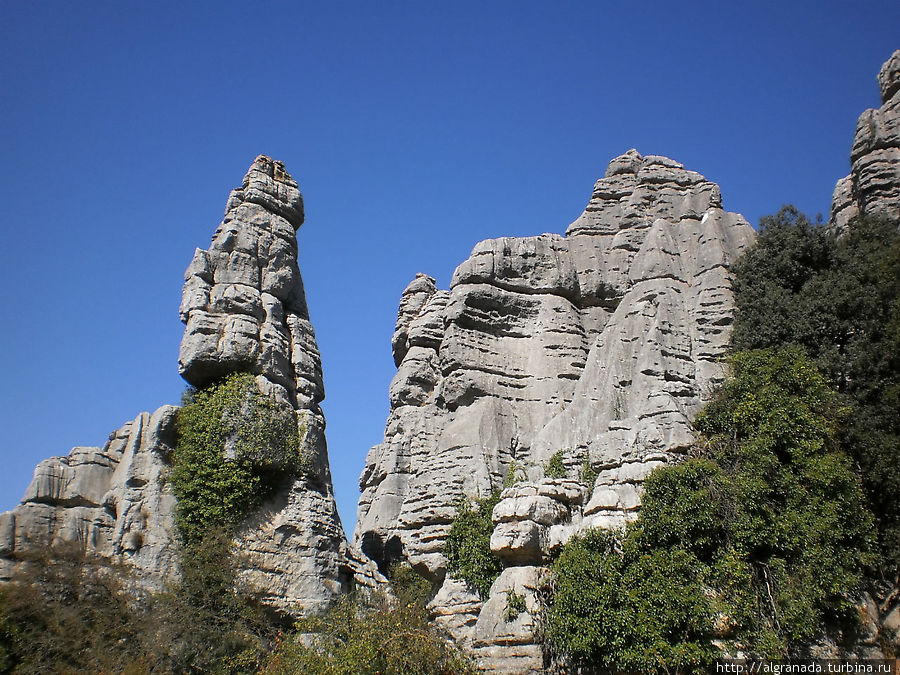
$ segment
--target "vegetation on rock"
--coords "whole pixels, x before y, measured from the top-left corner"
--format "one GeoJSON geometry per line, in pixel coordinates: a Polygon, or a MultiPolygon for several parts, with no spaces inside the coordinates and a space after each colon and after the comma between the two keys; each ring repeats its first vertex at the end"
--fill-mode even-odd
{"type": "Polygon", "coordinates": [[[566,545],[555,565],[557,590],[550,612],[548,631],[551,647],[574,663],[636,669],[703,669],[720,652],[712,640],[719,639],[731,650],[772,658],[785,656],[811,640],[847,625],[852,619],[851,593],[860,586],[865,565],[871,561],[872,525],[859,480],[837,441],[837,425],[845,412],[813,364],[798,348],[738,353],[731,360],[732,375],[696,421],[705,438],[695,458],[677,466],[658,469],[646,480],[640,517],[622,533],[593,532],[566,545]]]}
{"type": "Polygon", "coordinates": [[[546,462],[543,467],[545,476],[549,478],[564,478],[566,475],[566,468],[564,462],[564,458],[562,450],[557,450],[546,462]]]}
{"type": "Polygon", "coordinates": [[[270,675],[292,675],[296,673],[308,673],[312,675],[474,675],[475,671],[468,659],[429,624],[426,608],[428,596],[427,583],[408,567],[391,569],[396,596],[392,598],[382,593],[357,593],[342,597],[322,617],[309,617],[299,621],[293,634],[285,638],[277,647],[263,672],[270,675]]]}
{"type": "Polygon", "coordinates": [[[451,576],[465,581],[476,590],[483,599],[489,595],[491,586],[502,570],[502,562],[490,551],[490,539],[493,529],[491,513],[501,497],[499,491],[495,491],[490,497],[476,501],[473,506],[465,497],[458,502],[456,515],[446,539],[444,553],[448,562],[448,569],[451,576]]]}
{"type": "Polygon", "coordinates": [[[900,570],[900,412],[900,233],[895,222],[871,219],[852,220],[845,236],[837,237],[823,227],[811,225],[806,217],[788,206],[776,215],[763,219],[757,243],[733,268],[737,312],[732,342],[738,350],[795,344],[803,347],[850,410],[841,429],[842,446],[859,466],[869,506],[876,517],[882,573],[895,578],[900,570]]]}
{"type": "Polygon", "coordinates": [[[177,416],[178,441],[170,480],[178,500],[176,523],[186,546],[191,546],[203,539],[206,532],[219,528],[232,529],[281,485],[287,477],[301,472],[303,466],[297,422],[293,410],[258,392],[252,374],[236,373],[202,390],[191,390],[177,416]]]}

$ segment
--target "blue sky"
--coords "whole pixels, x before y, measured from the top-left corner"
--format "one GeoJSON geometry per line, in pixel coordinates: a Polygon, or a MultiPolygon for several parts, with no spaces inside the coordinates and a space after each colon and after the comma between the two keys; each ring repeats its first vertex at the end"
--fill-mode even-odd
{"type": "Polygon", "coordinates": [[[0,386],[0,510],[12,508],[22,496],[37,462],[80,445],[102,445],[110,432],[141,411],[178,401],[184,386],[175,369],[182,328],[177,315],[183,273],[196,246],[206,247],[222,215],[228,193],[260,152],[282,160],[302,187],[308,220],[299,233],[301,269],[324,363],[329,447],[337,497],[346,529],[355,524],[356,482],[369,447],[380,441],[388,410],[387,388],[394,371],[389,345],[400,293],[417,271],[429,272],[443,286],[477,241],[490,237],[561,232],[581,211],[610,159],[630,148],[672,157],[720,184],[726,209],[743,213],[751,222],[789,202],[812,214],[827,213],[834,182],[849,171],[849,151],[858,113],[879,103],[875,74],[900,43],[900,2],[625,3],[621,2],[86,3],[0,1],[1,246],[0,279],[6,300],[0,350],[6,358],[0,386]]]}

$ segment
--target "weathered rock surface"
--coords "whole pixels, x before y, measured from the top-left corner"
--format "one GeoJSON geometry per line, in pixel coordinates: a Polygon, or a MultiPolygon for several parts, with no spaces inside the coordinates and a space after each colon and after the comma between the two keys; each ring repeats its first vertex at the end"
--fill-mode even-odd
{"type": "Polygon", "coordinates": [[[74,548],[76,553],[88,553],[113,563],[126,563],[134,569],[136,582],[147,589],[161,590],[164,579],[176,572],[175,541],[173,518],[175,499],[164,480],[175,441],[174,423],[176,407],[164,406],[153,413],[142,413],[113,433],[103,447],[76,447],[66,456],[50,458],[40,463],[20,505],[11,511],[0,514],[0,579],[9,579],[23,559],[36,550],[51,547],[58,549],[74,548]]]}
{"type": "MultiPolygon", "coordinates": [[[[297,185],[281,163],[260,155],[228,200],[225,215],[208,250],[197,249],[186,273],[180,315],[186,326],[179,357],[179,371],[189,383],[200,388],[232,372],[246,371],[256,374],[257,388],[293,409],[301,435],[302,452],[311,460],[311,476],[297,480],[251,515],[235,535],[235,546],[242,576],[273,606],[293,612],[319,611],[355,577],[356,583],[371,584],[381,580],[373,566],[347,544],[335,505],[325,442],[325,420],[319,405],[324,396],[320,357],[307,308],[297,257],[296,231],[303,222],[303,202],[297,185]]],[[[104,448],[75,448],[70,455],[41,462],[20,507],[0,516],[0,574],[10,577],[17,561],[31,546],[71,544],[113,562],[130,562],[141,585],[157,589],[177,572],[174,517],[175,499],[165,481],[174,442],[174,406],[165,406],[152,415],[145,413],[113,434],[104,448]]]]}
{"type": "Polygon", "coordinates": [[[249,518],[235,539],[243,578],[261,592],[268,604],[293,612],[322,610],[354,575],[333,493],[325,440],[325,420],[319,405],[324,396],[320,355],[309,316],[299,267],[296,231],[304,220],[303,200],[297,185],[281,163],[260,155],[228,200],[225,217],[214,235],[209,250],[197,249],[186,274],[180,315],[186,326],[179,357],[179,371],[190,384],[200,387],[228,373],[245,370],[255,374],[259,390],[291,404],[296,413],[304,453],[313,460],[313,477],[297,480],[249,518]]]}
{"type": "MultiPolygon", "coordinates": [[[[391,408],[383,443],[371,449],[363,472],[356,541],[382,565],[402,556],[434,580],[444,577],[443,542],[459,495],[484,496],[500,485],[511,466],[521,466],[531,480],[540,479],[549,457],[561,450],[569,478],[576,478],[585,462],[600,473],[594,499],[577,510],[587,524],[620,524],[639,506],[639,483],[652,467],[675,458],[691,442],[690,419],[722,374],[718,359],[724,352],[733,310],[726,265],[753,240],[753,230],[739,215],[722,211],[719,187],[672,160],[631,151],[611,162],[583,214],[561,235],[495,239],[479,243],[453,274],[449,292],[437,290],[431,278],[419,275],[403,293],[392,349],[399,368],[390,388],[391,408]]],[[[494,539],[497,552],[513,561],[539,564],[541,553],[571,513],[565,502],[522,497],[500,521],[494,539]]]]}
{"type": "Polygon", "coordinates": [[[858,216],[878,216],[900,219],[900,49],[882,66],[878,76],[882,104],[879,109],[869,109],[860,114],[851,151],[851,174],[839,180],[835,188],[832,202],[830,222],[838,231],[844,231],[849,221],[858,216]]]}
{"type": "Polygon", "coordinates": [[[506,568],[492,585],[489,599],[485,602],[474,627],[471,651],[479,667],[490,672],[523,675],[545,673],[544,651],[538,641],[539,624],[542,607],[541,591],[549,582],[552,576],[549,568],[537,566],[518,566],[506,568]],[[511,603],[517,599],[524,602],[524,611],[510,611],[511,603]]]}

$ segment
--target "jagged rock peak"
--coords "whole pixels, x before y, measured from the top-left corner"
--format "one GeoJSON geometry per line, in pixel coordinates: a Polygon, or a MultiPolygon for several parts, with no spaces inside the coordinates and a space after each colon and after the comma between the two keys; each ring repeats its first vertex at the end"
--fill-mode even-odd
{"type": "MultiPolygon", "coordinates": [[[[297,183],[285,169],[284,163],[264,155],[259,154],[243,179],[241,188],[235,189],[230,198],[256,203],[286,219],[296,231],[303,223],[305,218],[303,200],[297,183]]],[[[231,201],[227,207],[231,207],[231,201]]]]}
{"type": "Polygon", "coordinates": [[[241,187],[232,191],[227,203],[225,216],[215,233],[208,250],[197,249],[186,272],[180,314],[186,326],[179,357],[179,371],[190,384],[200,387],[231,372],[246,371],[259,375],[286,395],[297,408],[316,408],[324,396],[320,357],[308,313],[302,280],[297,261],[298,249],[296,230],[303,221],[303,200],[296,183],[281,163],[261,155],[255,161],[244,178],[241,187]]]}
{"type": "Polygon", "coordinates": [[[900,220],[900,51],[898,49],[882,67],[878,75],[882,104],[879,109],[868,109],[861,114],[858,120],[850,155],[851,171],[849,175],[839,180],[834,190],[831,208],[830,225],[839,232],[845,231],[850,220],[858,216],[879,216],[900,220]]]}
{"type": "Polygon", "coordinates": [[[682,164],[666,157],[655,155],[642,156],[637,150],[632,149],[610,162],[604,176],[596,182],[590,201],[582,215],[567,228],[566,235],[610,233],[620,229],[648,227],[657,217],[676,222],[684,218],[698,218],[709,208],[721,208],[721,194],[717,185],[707,180],[697,172],[686,170],[682,164]]]}
{"type": "Polygon", "coordinates": [[[900,50],[896,50],[892,55],[883,65],[878,74],[878,80],[883,104],[888,102],[892,98],[900,92],[900,50]]]}

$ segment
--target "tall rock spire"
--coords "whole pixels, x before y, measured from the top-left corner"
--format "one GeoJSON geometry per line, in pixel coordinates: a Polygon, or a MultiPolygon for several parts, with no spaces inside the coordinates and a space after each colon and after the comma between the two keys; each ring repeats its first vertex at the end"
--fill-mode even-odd
{"type": "MultiPolygon", "coordinates": [[[[335,504],[324,435],[325,421],[319,404],[324,397],[320,356],[308,314],[299,268],[296,231],[304,221],[303,201],[297,185],[281,163],[260,155],[228,199],[225,216],[206,251],[197,249],[186,273],[180,315],[186,326],[179,357],[179,371],[189,383],[200,388],[233,372],[252,372],[258,389],[294,410],[309,468],[250,515],[236,533],[234,542],[241,575],[271,605],[294,613],[322,610],[364,564],[349,550],[335,504]]],[[[103,447],[75,447],[68,456],[51,458],[40,463],[19,507],[0,515],[0,580],[12,577],[23,555],[31,549],[67,545],[111,562],[130,564],[140,585],[158,590],[177,573],[177,533],[174,522],[176,499],[167,479],[175,449],[176,406],[164,406],[152,414],[142,413],[113,433],[103,447]]]]}
{"type": "Polygon", "coordinates": [[[321,362],[314,331],[309,316],[299,267],[296,231],[304,221],[303,200],[297,185],[282,163],[260,155],[228,199],[224,219],[214,234],[209,250],[197,249],[186,272],[180,315],[186,326],[179,355],[179,371],[190,384],[200,387],[232,372],[254,373],[259,390],[291,405],[296,413],[305,454],[312,459],[313,473],[298,479],[266,504],[238,531],[236,542],[244,579],[263,594],[268,603],[289,611],[323,609],[352,573],[344,564],[347,546],[334,499],[325,440],[325,420],[319,405],[324,396],[321,362]]]}

